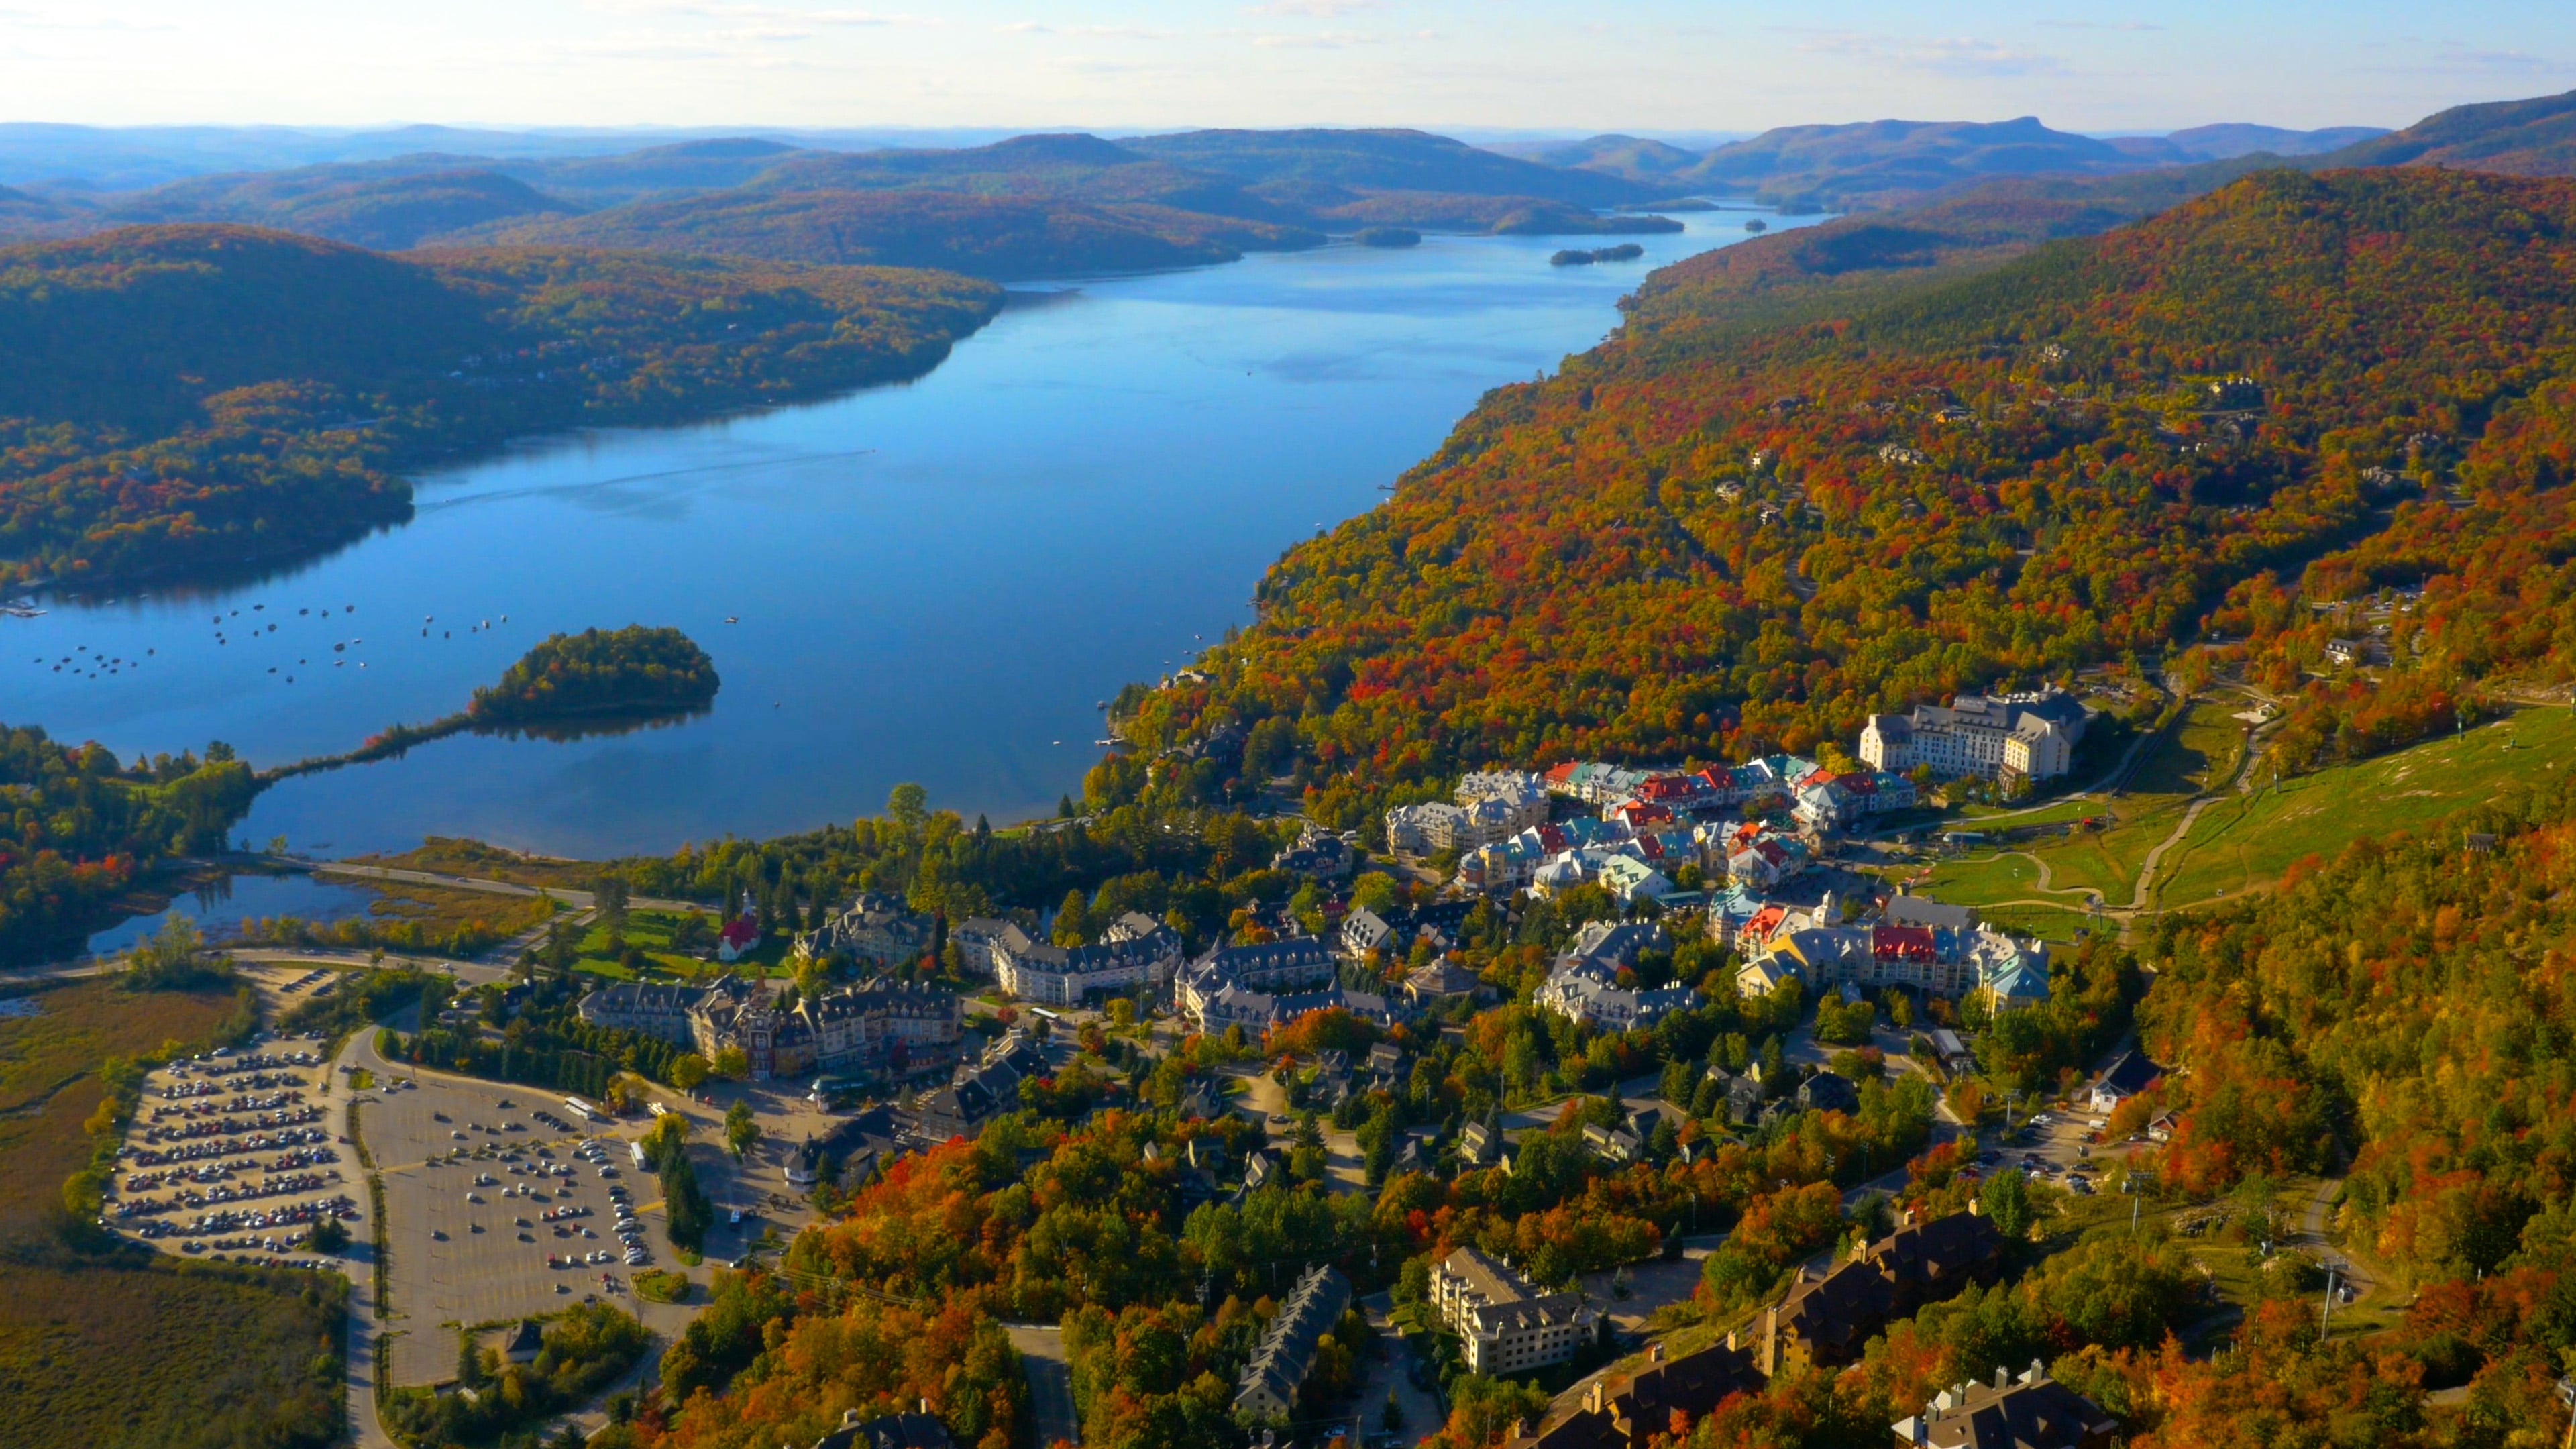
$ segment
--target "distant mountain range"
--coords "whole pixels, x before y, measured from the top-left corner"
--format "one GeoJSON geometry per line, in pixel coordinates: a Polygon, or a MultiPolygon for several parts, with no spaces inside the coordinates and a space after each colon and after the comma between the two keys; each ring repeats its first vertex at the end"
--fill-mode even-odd
{"type": "Polygon", "coordinates": [[[1656,190],[1622,178],[1497,155],[1448,138],[1407,131],[1213,132],[1109,141],[1087,134],[1019,136],[976,147],[824,151],[756,137],[697,140],[604,156],[481,157],[442,152],[199,177],[118,195],[18,190],[0,198],[0,238],[57,239],[126,225],[213,222],[267,227],[382,249],[489,244],[576,245],[743,255],[781,261],[929,266],[1000,279],[1156,268],[1230,261],[1246,251],[1321,245],[1327,233],[1376,225],[1557,235],[1678,228],[1662,218],[1600,215],[1596,209],[1646,201],[1656,190]]]}
{"type": "Polygon", "coordinates": [[[1857,124],[1787,127],[1697,154],[1664,143],[1609,134],[1532,153],[1548,164],[1612,175],[1670,193],[1711,193],[1746,196],[1800,210],[1842,210],[1900,205],[1927,195],[2001,176],[2104,174],[2225,159],[2260,152],[2286,157],[2323,153],[2385,132],[2356,127],[2306,132],[2243,124],[2212,125],[2155,137],[2098,138],[2053,130],[2032,116],[1998,123],[1881,121],[1857,124]]]}
{"type": "MultiPolygon", "coordinates": [[[[357,133],[171,128],[131,131],[0,125],[0,240],[54,240],[138,224],[215,223],[260,226],[386,250],[495,244],[593,246],[751,256],[777,261],[928,266],[1002,280],[1226,262],[1252,250],[1299,248],[1374,225],[1461,232],[1572,234],[1674,229],[1678,223],[1638,212],[1696,197],[1747,197],[1793,210],[1896,211],[1937,201],[1946,224],[1977,212],[1970,251],[1996,243],[1995,214],[2021,245],[2075,215],[2141,215],[2252,167],[2430,164],[2529,174],[2576,167],[2576,95],[2457,108],[2395,133],[2352,127],[2302,132],[2234,122],[2151,136],[2091,137],[2052,129],[2031,116],[2003,122],[1886,122],[1781,128],[1702,151],[1619,133],[1560,143],[1512,142],[1505,153],[1413,130],[1209,130],[1109,139],[1085,133],[1018,135],[970,146],[864,146],[887,133],[780,133],[699,137],[636,147],[640,133],[539,133],[419,127],[357,133]],[[322,155],[333,159],[101,190],[107,179],[238,157],[322,155]],[[2157,178],[2069,199],[2071,181],[2157,178]],[[1948,200],[2012,179],[2032,184],[1953,207],[1948,200]],[[33,184],[47,158],[83,186],[33,184]]],[[[1890,230],[1849,227],[1798,244],[1881,258],[1930,255],[1901,240],[1922,231],[1921,218],[1890,230]]]]}

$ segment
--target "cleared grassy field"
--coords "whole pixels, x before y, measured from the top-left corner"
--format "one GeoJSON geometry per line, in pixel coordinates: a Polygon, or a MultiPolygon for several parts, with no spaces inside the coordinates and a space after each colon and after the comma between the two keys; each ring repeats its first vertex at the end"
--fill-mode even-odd
{"type": "MultiPolygon", "coordinates": [[[[1995,820],[1996,827],[2068,821],[2087,816],[2108,817],[2104,829],[2032,841],[1996,854],[1976,855],[1937,866],[1923,889],[1940,899],[1982,906],[2005,901],[2064,900],[2071,909],[2083,906],[2085,891],[2098,892],[2108,907],[2127,906],[2146,854],[2175,829],[2191,799],[2205,788],[2230,779],[2243,759],[2245,725],[2230,717],[2242,704],[2232,699],[2198,702],[2177,726],[2150,746],[2141,758],[2126,791],[2116,799],[2071,801],[2029,819],[1995,820]]],[[[2041,932],[2064,938],[2059,929],[2041,932]]]]}
{"type": "Polygon", "coordinates": [[[2114,822],[2108,828],[2036,844],[2032,851],[2050,865],[2051,885],[2099,891],[2110,906],[2128,905],[2146,854],[2172,832],[2192,797],[2229,779],[2242,761],[2245,725],[2229,717],[2243,705],[2232,700],[2197,702],[2183,721],[2146,751],[2131,779],[2128,791],[2102,811],[2114,822]]]}
{"type": "Polygon", "coordinates": [[[685,917],[669,912],[629,911],[624,932],[625,945],[638,955],[630,961],[610,953],[608,931],[593,923],[579,939],[576,970],[616,980],[687,981],[724,972],[745,976],[786,974],[787,941],[774,935],[737,961],[718,965],[697,955],[714,944],[712,917],[707,918],[706,933],[694,950],[678,950],[671,944],[685,917]]]}
{"type": "Polygon", "coordinates": [[[443,937],[480,928],[510,937],[548,920],[558,907],[544,899],[504,895],[486,891],[455,890],[409,884],[368,882],[363,885],[379,897],[369,905],[370,919],[381,924],[411,923],[425,935],[443,937]]]}
{"type": "Polygon", "coordinates": [[[87,978],[14,998],[33,1005],[36,1015],[0,1017],[0,1237],[34,1227],[60,1198],[61,1183],[88,1161],[90,1146],[82,1125],[104,1096],[96,1069],[110,1055],[146,1057],[166,1046],[200,1039],[231,1007],[230,993],[129,993],[104,980],[87,978]]]}
{"type": "Polygon", "coordinates": [[[344,1289],[335,1277],[169,1261],[146,1264],[61,1262],[0,1267],[0,1396],[10,1449],[191,1449],[254,1445],[269,1449],[305,1449],[334,1442],[345,1416],[338,1353],[344,1289]]]}
{"type": "Polygon", "coordinates": [[[592,862],[526,856],[473,840],[432,836],[415,849],[395,855],[365,855],[352,858],[354,863],[390,868],[415,870],[560,889],[588,890],[601,868],[592,862]]]}
{"type": "Polygon", "coordinates": [[[15,1449],[99,1449],[103,1446],[317,1445],[328,1442],[341,1420],[337,1351],[342,1292],[336,1280],[176,1262],[133,1252],[86,1259],[63,1248],[49,1232],[63,1182],[90,1157],[83,1122],[103,1098],[97,1067],[110,1054],[147,1058],[204,1036],[232,1006],[229,993],[128,993],[111,983],[91,978],[19,995],[37,1014],[0,1017],[0,1407],[0,1441],[15,1449]]]}
{"type": "Polygon", "coordinates": [[[2269,884],[2297,860],[2312,854],[2330,857],[2355,838],[2420,827],[2467,806],[2493,798],[2520,777],[2556,769],[2576,768],[2576,712],[2536,708],[2460,736],[2431,741],[2375,760],[2318,771],[2209,808],[2166,862],[2158,904],[2170,909],[2198,904],[2269,884]]]}

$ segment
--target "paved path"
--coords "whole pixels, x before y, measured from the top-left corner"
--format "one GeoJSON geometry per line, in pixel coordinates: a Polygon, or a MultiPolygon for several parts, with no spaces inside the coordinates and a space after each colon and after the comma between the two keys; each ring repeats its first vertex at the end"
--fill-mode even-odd
{"type": "Polygon", "coordinates": [[[1069,1371],[1060,1326],[1005,1323],[1006,1330],[1021,1361],[1031,1392],[1037,1444],[1043,1449],[1058,1443],[1080,1444],[1080,1433],[1070,1388],[1069,1371]]]}
{"type": "Polygon", "coordinates": [[[2366,1269],[2333,1247],[2326,1237],[2326,1221],[2332,1197],[2343,1186],[2344,1178],[2330,1177],[2320,1182],[2303,1215],[2300,1227],[2290,1244],[2311,1252],[2335,1269],[2336,1281],[2349,1286],[2356,1301],[2371,1291],[2373,1283],[2366,1269]]]}
{"type": "MultiPolygon", "coordinates": [[[[352,1226],[348,1257],[351,1279],[346,1320],[347,1343],[345,1352],[349,1421],[359,1449],[397,1449],[396,1441],[380,1426],[374,1389],[381,1369],[377,1361],[377,1336],[382,1330],[383,1306],[376,1301],[374,1289],[375,1242],[377,1235],[375,1193],[369,1190],[357,1194],[361,1216],[352,1226]]],[[[358,1096],[348,1088],[349,1076],[340,1067],[377,1065],[371,1029],[354,1032],[337,1056],[328,1075],[335,1132],[348,1138],[355,1150],[365,1150],[360,1121],[353,1119],[358,1096]]],[[[366,1181],[370,1185],[379,1179],[375,1170],[366,1169],[366,1181]]]]}
{"type": "MultiPolygon", "coordinates": [[[[329,966],[360,970],[376,965],[369,954],[352,950],[246,947],[233,949],[227,953],[243,961],[290,966],[329,966]]],[[[515,970],[500,963],[388,954],[382,964],[390,968],[407,967],[450,974],[465,985],[480,985],[514,978],[515,970]]]]}
{"type": "MultiPolygon", "coordinates": [[[[577,909],[589,910],[596,904],[590,892],[565,888],[532,886],[518,883],[397,868],[380,867],[323,861],[310,863],[309,869],[316,875],[346,876],[532,898],[546,895],[577,909]]],[[[646,897],[629,897],[629,909],[679,912],[707,909],[693,902],[646,897]]]]}
{"type": "Polygon", "coordinates": [[[2207,788],[2189,804],[2172,832],[2150,849],[2141,864],[2128,909],[2132,914],[2145,910],[2153,888],[2156,875],[2165,855],[2184,840],[2202,813],[2229,794],[2241,791],[2259,759],[2259,730],[2248,730],[2237,769],[2224,785],[2207,788]]]}

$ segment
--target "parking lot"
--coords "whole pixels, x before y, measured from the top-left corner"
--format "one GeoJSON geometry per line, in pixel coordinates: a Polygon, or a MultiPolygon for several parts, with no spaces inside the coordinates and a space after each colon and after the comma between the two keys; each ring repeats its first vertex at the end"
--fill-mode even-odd
{"type": "Polygon", "coordinates": [[[178,1255],[281,1265],[321,1266],[304,1244],[317,1220],[336,1218],[356,1226],[363,1188],[332,1125],[318,1041],[262,1041],[241,1052],[222,1050],[150,1067],[102,1205],[106,1223],[121,1234],[178,1255]]]}
{"type": "Polygon", "coordinates": [[[2089,1139],[2100,1131],[2095,1125],[2106,1120],[2102,1115],[2078,1109],[2041,1111],[2000,1138],[1979,1160],[1988,1171],[2009,1166],[2083,1196],[2103,1188],[2105,1177],[2141,1146],[2131,1141],[2095,1143],[2089,1139]]]}
{"type": "Polygon", "coordinates": [[[438,1077],[384,1077],[359,1094],[362,1132],[381,1172],[386,1198],[392,1383],[432,1383],[452,1374],[457,1351],[452,1325],[489,1323],[559,1309],[587,1297],[625,1297],[634,1271],[659,1265],[669,1251],[654,1177],[634,1167],[627,1143],[601,1124],[576,1121],[564,1103],[526,1088],[438,1077]]]}

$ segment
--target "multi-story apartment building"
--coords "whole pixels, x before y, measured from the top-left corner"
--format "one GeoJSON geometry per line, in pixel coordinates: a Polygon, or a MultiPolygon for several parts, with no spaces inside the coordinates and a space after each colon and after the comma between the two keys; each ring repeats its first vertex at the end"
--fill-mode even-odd
{"type": "Polygon", "coordinates": [[[1160,988],[1172,979],[1184,958],[1183,940],[1170,928],[1133,912],[1113,925],[1098,944],[1068,947],[1033,940],[1014,928],[993,939],[990,950],[995,979],[1003,989],[1025,1000],[1072,1006],[1094,996],[1160,988]]]}
{"type": "Polygon", "coordinates": [[[2088,718],[2080,701],[2052,685],[2035,693],[2000,695],[1959,695],[1949,707],[1919,706],[1908,716],[1872,715],[1860,737],[1860,757],[1875,769],[1903,775],[1920,766],[1941,777],[1972,777],[2007,780],[2044,780],[2066,774],[2088,718]]]}
{"type": "Polygon", "coordinates": [[[1579,1293],[1543,1293],[1510,1266],[1474,1247],[1459,1248],[1433,1268],[1429,1287],[1432,1304],[1462,1341],[1466,1365],[1471,1372],[1492,1375],[1523,1371],[1570,1358],[1596,1333],[1597,1315],[1579,1293]]]}
{"type": "Polygon", "coordinates": [[[588,993],[577,1008],[584,1021],[687,1044],[710,1060],[729,1047],[743,1050],[754,1079],[802,1075],[807,1072],[881,1071],[899,1077],[947,1067],[953,1061],[963,1025],[960,1002],[949,992],[882,981],[799,996],[791,1003],[764,983],[727,976],[706,987],[606,986],[588,993]]]}

